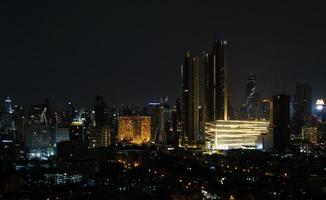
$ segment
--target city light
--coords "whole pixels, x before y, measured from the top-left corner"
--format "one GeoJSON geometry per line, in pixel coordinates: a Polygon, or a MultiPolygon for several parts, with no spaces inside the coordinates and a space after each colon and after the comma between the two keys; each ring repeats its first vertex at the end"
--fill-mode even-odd
{"type": "Polygon", "coordinates": [[[316,108],[318,111],[322,111],[324,108],[324,101],[321,97],[320,99],[317,99],[316,104],[316,108]]]}

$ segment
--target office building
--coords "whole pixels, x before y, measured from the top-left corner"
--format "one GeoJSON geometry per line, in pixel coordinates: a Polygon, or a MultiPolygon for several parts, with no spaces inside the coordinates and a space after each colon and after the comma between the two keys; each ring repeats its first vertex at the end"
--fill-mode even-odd
{"type": "Polygon", "coordinates": [[[90,138],[90,147],[94,148],[99,147],[109,147],[111,143],[111,132],[109,127],[107,126],[103,126],[101,127],[92,127],[90,133],[91,131],[90,138]]]}
{"type": "Polygon", "coordinates": [[[204,106],[205,118],[206,122],[218,120],[228,120],[228,103],[227,80],[227,75],[226,52],[226,41],[219,40],[216,38],[213,43],[212,51],[211,54],[204,53],[204,64],[205,68],[204,81],[204,106]]]}
{"type": "Polygon", "coordinates": [[[103,96],[96,96],[95,111],[95,126],[100,127],[104,126],[106,121],[105,118],[105,114],[106,104],[104,100],[103,96]]]}
{"type": "Polygon", "coordinates": [[[290,133],[290,96],[284,94],[280,94],[282,95],[273,96],[272,107],[272,114],[271,123],[273,130],[273,141],[274,149],[280,151],[284,151],[287,147],[289,143],[290,133]]]}
{"type": "Polygon", "coordinates": [[[200,127],[199,126],[199,58],[190,56],[190,52],[186,52],[184,63],[181,67],[182,87],[182,93],[183,125],[183,141],[192,143],[197,141],[200,127]]]}
{"type": "Polygon", "coordinates": [[[260,95],[257,91],[256,86],[256,76],[254,75],[249,75],[248,78],[246,85],[246,103],[245,105],[246,107],[245,111],[246,115],[246,119],[259,119],[260,117],[260,95]]]}
{"type": "Polygon", "coordinates": [[[301,130],[302,127],[309,122],[311,117],[312,103],[311,88],[309,85],[301,84],[298,82],[296,86],[296,92],[294,96],[293,109],[293,115],[292,119],[293,123],[293,133],[296,134],[300,134],[301,130]]]}
{"type": "Polygon", "coordinates": [[[165,112],[169,112],[168,111],[162,103],[150,103],[149,106],[150,106],[151,124],[151,136],[152,136],[151,140],[158,143],[165,144],[166,142],[166,133],[165,124],[167,120],[168,120],[165,112]]]}
{"type": "Polygon", "coordinates": [[[118,121],[118,141],[129,141],[136,144],[146,143],[150,141],[151,137],[151,117],[147,116],[119,116],[118,121]]]}
{"type": "Polygon", "coordinates": [[[307,125],[302,127],[302,140],[304,140],[312,144],[317,144],[318,140],[318,127],[316,126],[309,126],[307,125]]]}

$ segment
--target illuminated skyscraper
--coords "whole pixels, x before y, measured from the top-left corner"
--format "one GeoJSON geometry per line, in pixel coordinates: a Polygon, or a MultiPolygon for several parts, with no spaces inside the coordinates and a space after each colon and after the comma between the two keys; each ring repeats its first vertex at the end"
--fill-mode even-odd
{"type": "Polygon", "coordinates": [[[119,116],[118,133],[118,140],[120,141],[124,140],[128,140],[132,142],[133,143],[139,144],[149,142],[151,138],[151,117],[147,116],[119,116]]]}
{"type": "Polygon", "coordinates": [[[246,85],[246,111],[247,119],[255,119],[259,118],[259,93],[257,93],[256,86],[256,76],[254,75],[249,75],[248,78],[246,85]]]}
{"type": "Polygon", "coordinates": [[[274,149],[278,150],[279,151],[284,151],[288,145],[289,144],[290,120],[290,96],[282,94],[283,95],[278,95],[273,97],[272,108],[272,117],[271,122],[273,129],[273,139],[274,149]]]}
{"type": "Polygon", "coordinates": [[[14,113],[13,112],[12,101],[9,96],[8,96],[5,101],[5,106],[4,104],[5,112],[5,113],[10,114],[14,113]]]}
{"type": "Polygon", "coordinates": [[[227,85],[226,52],[226,41],[219,40],[215,39],[213,45],[211,54],[205,53],[204,56],[205,73],[204,90],[204,99],[205,103],[204,108],[206,114],[205,117],[206,121],[223,120],[228,120],[228,98],[227,85]]]}
{"type": "Polygon", "coordinates": [[[199,74],[199,59],[196,57],[192,57],[189,52],[186,52],[184,65],[181,66],[182,84],[183,93],[182,97],[183,111],[183,133],[184,139],[188,140],[189,142],[193,142],[197,141],[199,132],[199,74]]]}

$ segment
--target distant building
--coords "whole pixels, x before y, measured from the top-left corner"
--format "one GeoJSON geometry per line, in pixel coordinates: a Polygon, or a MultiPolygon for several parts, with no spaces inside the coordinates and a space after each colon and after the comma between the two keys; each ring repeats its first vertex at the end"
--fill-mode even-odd
{"type": "Polygon", "coordinates": [[[315,106],[315,107],[316,113],[315,111],[317,118],[318,116],[318,120],[321,122],[325,122],[326,120],[326,111],[324,101],[322,98],[318,98],[320,99],[317,99],[315,106]]]}
{"type": "Polygon", "coordinates": [[[7,113],[11,113],[9,114],[13,113],[13,108],[12,101],[9,96],[8,96],[5,101],[4,108],[4,112],[7,113]]]}
{"type": "Polygon", "coordinates": [[[66,106],[64,113],[64,121],[63,119],[64,123],[65,123],[69,125],[70,125],[75,117],[75,109],[73,103],[69,101],[66,106]]]}
{"type": "MultiPolygon", "coordinates": [[[[5,100],[4,104],[4,108],[2,113],[0,113],[0,128],[7,130],[11,132],[15,129],[15,122],[13,116],[14,109],[13,108],[12,101],[9,96],[5,100]]],[[[14,136],[10,137],[14,139],[14,136]]]]}
{"type": "Polygon", "coordinates": [[[264,145],[271,142],[271,136],[269,128],[270,124],[269,121],[249,120],[218,120],[206,123],[205,139],[206,143],[206,150],[218,150],[241,149],[262,149],[271,145],[264,145]]]}
{"type": "Polygon", "coordinates": [[[290,96],[288,95],[283,94],[281,95],[273,96],[272,107],[272,115],[271,122],[273,130],[273,141],[274,149],[280,151],[284,151],[287,147],[289,143],[290,133],[290,96]]]}
{"type": "Polygon", "coordinates": [[[245,111],[246,115],[246,119],[260,119],[262,114],[261,113],[261,97],[260,93],[257,92],[256,85],[256,76],[254,75],[249,75],[248,78],[246,85],[246,105],[245,103],[246,108],[245,111]]]}
{"type": "Polygon", "coordinates": [[[182,98],[183,120],[183,138],[185,142],[195,142],[198,140],[198,136],[200,131],[199,120],[199,59],[196,57],[192,57],[188,51],[185,56],[184,65],[181,66],[182,86],[182,98]]]}
{"type": "Polygon", "coordinates": [[[271,115],[270,111],[270,107],[271,101],[270,99],[263,99],[261,102],[261,118],[267,120],[269,120],[271,115]]]}
{"type": "Polygon", "coordinates": [[[310,120],[311,116],[312,104],[311,87],[308,85],[297,83],[296,88],[296,92],[294,96],[293,109],[293,116],[292,120],[293,122],[293,133],[296,134],[300,134],[301,130],[302,127],[310,120]]]}
{"type": "Polygon", "coordinates": [[[118,140],[120,141],[127,140],[133,143],[138,144],[149,142],[151,138],[151,117],[147,116],[119,116],[118,121],[118,140]]]}
{"type": "Polygon", "coordinates": [[[55,131],[55,136],[54,134],[55,140],[56,141],[54,142],[59,143],[63,141],[68,141],[70,140],[69,129],[68,127],[64,126],[57,125],[55,131]]]}
{"type": "Polygon", "coordinates": [[[151,140],[153,140],[153,141],[165,144],[166,142],[166,135],[165,124],[167,120],[166,111],[165,106],[160,103],[150,103],[150,107],[151,123],[151,136],[152,136],[151,140]]]}
{"type": "Polygon", "coordinates": [[[56,144],[61,142],[64,141],[69,141],[69,129],[65,127],[61,127],[57,125],[48,125],[42,124],[30,123],[26,125],[26,133],[24,139],[25,147],[30,154],[35,155],[39,155],[36,157],[47,157],[51,155],[55,155],[56,149],[56,144]]]}
{"type": "Polygon", "coordinates": [[[308,141],[309,143],[313,144],[317,144],[318,140],[318,127],[316,126],[306,126],[302,127],[302,140],[308,141]]]}
{"type": "Polygon", "coordinates": [[[95,126],[100,127],[101,127],[105,125],[105,114],[106,104],[103,98],[103,96],[96,96],[95,111],[95,126]]]}
{"type": "Polygon", "coordinates": [[[111,132],[109,127],[107,126],[103,126],[101,127],[92,127],[91,132],[90,147],[94,148],[97,147],[109,147],[111,143],[111,132]]]}
{"type": "Polygon", "coordinates": [[[226,53],[226,41],[215,38],[213,42],[211,54],[204,53],[204,64],[205,68],[204,81],[204,105],[203,107],[205,116],[204,118],[206,122],[218,120],[228,120],[228,107],[227,76],[226,53]]]}

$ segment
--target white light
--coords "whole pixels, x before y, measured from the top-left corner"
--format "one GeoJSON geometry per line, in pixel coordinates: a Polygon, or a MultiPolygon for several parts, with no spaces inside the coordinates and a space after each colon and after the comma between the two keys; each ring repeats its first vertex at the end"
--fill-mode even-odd
{"type": "Polygon", "coordinates": [[[322,105],[323,107],[324,103],[324,102],[322,98],[318,99],[317,99],[316,103],[317,107],[318,105],[322,105]]]}
{"type": "Polygon", "coordinates": [[[323,111],[323,106],[322,105],[318,105],[316,106],[317,110],[321,111],[322,109],[323,111]]]}

